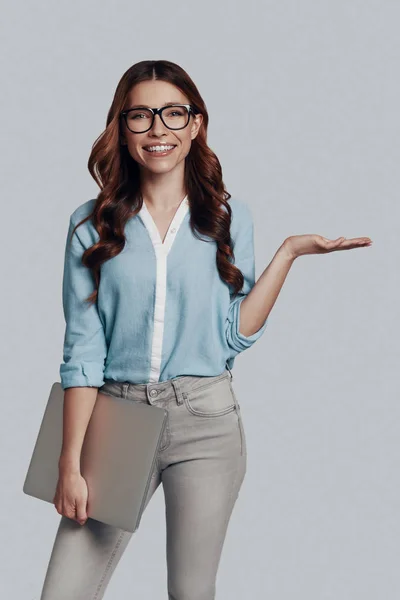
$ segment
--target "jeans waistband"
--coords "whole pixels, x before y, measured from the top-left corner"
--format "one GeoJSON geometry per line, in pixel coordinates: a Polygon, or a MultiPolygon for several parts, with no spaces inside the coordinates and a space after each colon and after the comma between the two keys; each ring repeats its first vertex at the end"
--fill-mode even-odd
{"type": "Polygon", "coordinates": [[[162,382],[158,382],[143,384],[135,384],[127,382],[119,382],[106,379],[104,385],[99,388],[100,392],[127,399],[131,398],[136,400],[148,402],[152,404],[175,396],[178,405],[183,403],[183,394],[195,390],[206,387],[225,379],[232,380],[232,373],[228,367],[220,375],[214,376],[195,376],[185,375],[176,377],[162,382]]]}

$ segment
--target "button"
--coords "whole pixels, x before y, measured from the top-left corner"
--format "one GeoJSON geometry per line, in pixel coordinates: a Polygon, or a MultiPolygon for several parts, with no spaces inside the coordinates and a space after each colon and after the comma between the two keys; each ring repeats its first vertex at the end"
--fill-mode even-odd
{"type": "Polygon", "coordinates": [[[158,394],[157,390],[153,389],[150,392],[150,396],[153,397],[157,396],[158,394]]]}
{"type": "Polygon", "coordinates": [[[175,233],[176,232],[176,228],[172,228],[171,230],[171,234],[175,233]]]}

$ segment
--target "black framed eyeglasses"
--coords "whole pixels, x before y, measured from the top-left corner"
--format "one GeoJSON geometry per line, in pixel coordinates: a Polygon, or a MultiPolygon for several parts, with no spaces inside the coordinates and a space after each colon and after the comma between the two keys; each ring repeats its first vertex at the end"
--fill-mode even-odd
{"type": "Polygon", "coordinates": [[[168,129],[175,130],[179,130],[185,128],[189,122],[191,114],[195,115],[197,111],[189,104],[171,104],[159,108],[137,107],[122,111],[120,115],[124,120],[129,130],[133,133],[142,133],[146,132],[152,128],[156,114],[159,114],[163,123],[168,129]]]}

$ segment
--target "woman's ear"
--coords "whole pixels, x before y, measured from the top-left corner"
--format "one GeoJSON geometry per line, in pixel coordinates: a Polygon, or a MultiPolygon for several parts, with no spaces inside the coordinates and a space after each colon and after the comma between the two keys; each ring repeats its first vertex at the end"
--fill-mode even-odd
{"type": "Polygon", "coordinates": [[[196,138],[199,130],[203,121],[203,115],[199,113],[195,117],[193,121],[191,133],[191,138],[192,140],[196,138]]]}

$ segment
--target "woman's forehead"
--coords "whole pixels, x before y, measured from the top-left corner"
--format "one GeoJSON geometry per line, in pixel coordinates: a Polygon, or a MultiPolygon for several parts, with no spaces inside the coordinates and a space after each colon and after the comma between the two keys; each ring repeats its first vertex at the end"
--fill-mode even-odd
{"type": "Polygon", "coordinates": [[[171,83],[160,80],[150,80],[141,82],[135,85],[128,94],[127,102],[131,106],[135,104],[152,107],[160,107],[166,104],[175,103],[187,103],[188,101],[187,97],[181,92],[181,90],[171,83]]]}

